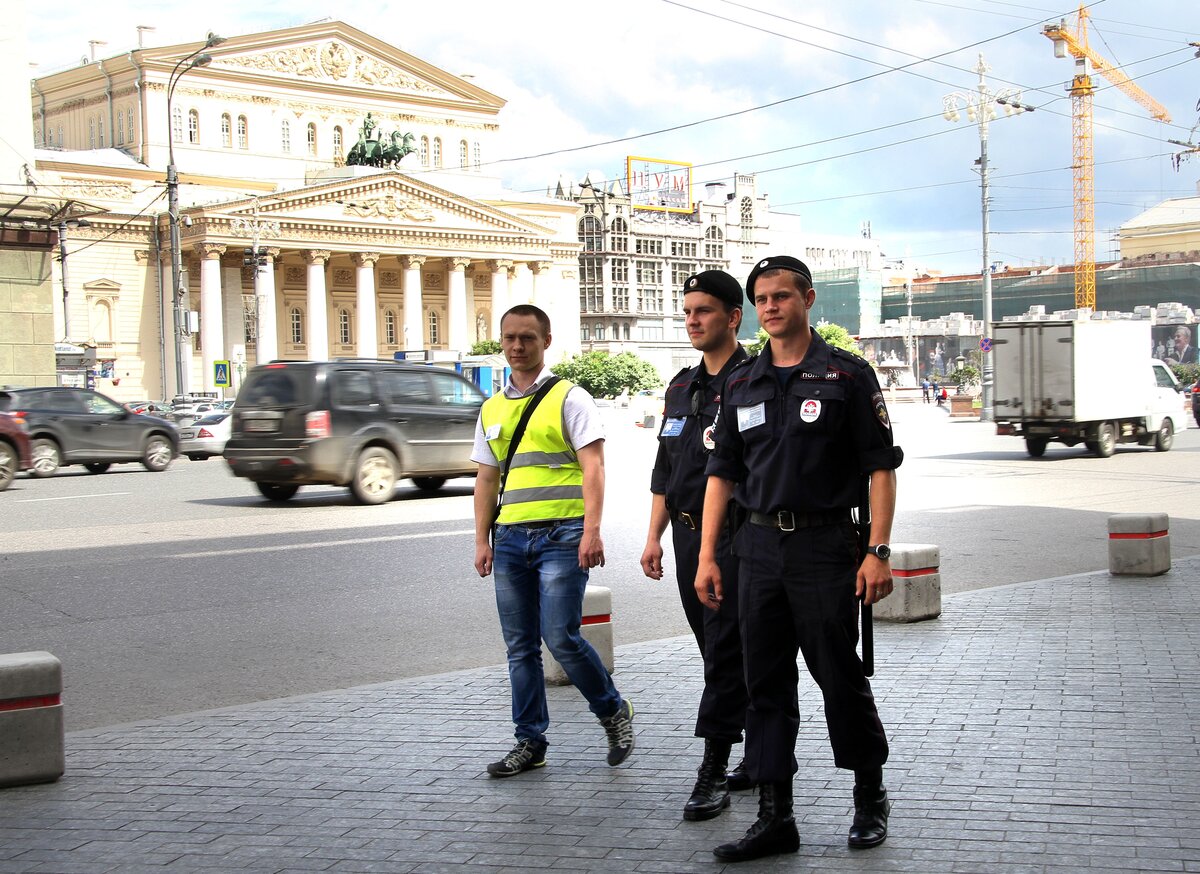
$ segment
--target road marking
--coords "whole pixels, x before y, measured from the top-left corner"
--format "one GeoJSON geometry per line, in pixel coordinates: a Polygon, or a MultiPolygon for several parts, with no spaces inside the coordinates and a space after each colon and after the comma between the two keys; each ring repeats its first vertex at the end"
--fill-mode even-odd
{"type": "Polygon", "coordinates": [[[417,534],[407,534],[362,538],[342,539],[342,540],[260,547],[238,548],[198,552],[169,554],[166,558],[179,559],[208,558],[223,556],[304,549],[324,548],[332,546],[342,546],[389,542],[403,540],[437,537],[462,536],[474,533],[474,529],[463,529],[463,530],[417,534]]]}
{"type": "Polygon", "coordinates": [[[122,492],[118,493],[105,493],[89,494],[54,497],[31,499],[21,499],[15,502],[24,503],[70,500],[74,500],[82,498],[90,498],[120,496],[126,496],[132,494],[127,492],[122,492]]]}

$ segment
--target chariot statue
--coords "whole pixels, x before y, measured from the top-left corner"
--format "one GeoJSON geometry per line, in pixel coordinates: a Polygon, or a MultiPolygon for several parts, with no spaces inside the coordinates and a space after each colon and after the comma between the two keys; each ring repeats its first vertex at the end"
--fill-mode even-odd
{"type": "Polygon", "coordinates": [[[367,113],[359,132],[358,140],[346,155],[346,165],[367,166],[386,168],[397,168],[401,160],[407,155],[415,151],[415,134],[394,132],[390,136],[390,144],[386,143],[371,113],[367,113]]]}

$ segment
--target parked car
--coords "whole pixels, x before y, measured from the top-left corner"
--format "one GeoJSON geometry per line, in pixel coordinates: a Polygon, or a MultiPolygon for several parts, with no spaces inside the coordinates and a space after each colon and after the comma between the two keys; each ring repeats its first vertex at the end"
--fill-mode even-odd
{"type": "Polygon", "coordinates": [[[158,417],[133,413],[109,397],[91,390],[61,387],[44,387],[0,390],[0,410],[13,413],[24,420],[31,439],[32,472],[35,477],[50,476],[63,466],[82,463],[92,473],[102,473],[114,463],[140,461],[149,471],[165,470],[178,452],[178,432],[174,424],[158,417]]]}
{"type": "Polygon", "coordinates": [[[195,461],[205,460],[210,457],[221,455],[230,436],[233,416],[229,410],[207,414],[196,420],[190,425],[181,427],[179,433],[180,437],[179,454],[195,461]]]}
{"type": "Polygon", "coordinates": [[[286,502],[305,484],[347,485],[358,502],[375,505],[391,499],[397,479],[410,478],[422,490],[435,491],[450,477],[473,476],[477,467],[470,459],[476,422],[485,396],[471,381],[443,368],[377,360],[344,360],[328,362],[276,362],[252,368],[239,392],[224,456],[234,474],[252,480],[267,499],[286,502]]]}
{"type": "Polygon", "coordinates": [[[8,488],[18,472],[30,469],[32,465],[29,437],[24,419],[10,413],[0,413],[0,492],[8,488]]]}
{"type": "Polygon", "coordinates": [[[135,413],[153,415],[162,418],[170,418],[172,411],[172,407],[164,401],[140,401],[124,405],[135,413]]]}

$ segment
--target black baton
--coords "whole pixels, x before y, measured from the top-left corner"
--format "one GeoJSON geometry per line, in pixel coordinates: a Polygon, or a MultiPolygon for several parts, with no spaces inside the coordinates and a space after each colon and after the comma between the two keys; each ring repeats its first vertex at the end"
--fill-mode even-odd
{"type": "MultiPolygon", "coordinates": [[[[870,475],[864,475],[861,480],[859,505],[857,509],[857,530],[859,542],[859,556],[860,564],[865,558],[870,542],[870,475]]],[[[873,622],[872,606],[866,603],[866,592],[865,589],[861,601],[861,626],[862,660],[865,677],[873,677],[874,669],[873,622]]]]}

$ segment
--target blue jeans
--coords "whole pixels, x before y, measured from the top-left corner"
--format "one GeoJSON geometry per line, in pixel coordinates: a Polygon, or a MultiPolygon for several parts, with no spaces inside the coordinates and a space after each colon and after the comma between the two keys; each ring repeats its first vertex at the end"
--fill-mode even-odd
{"type": "Polygon", "coordinates": [[[584,593],[590,572],[579,567],[578,550],[583,534],[583,519],[567,519],[551,527],[533,528],[520,525],[497,525],[495,530],[493,559],[497,605],[507,656],[512,693],[512,716],[517,740],[528,739],[545,745],[549,720],[541,651],[542,640],[577,689],[584,695],[593,714],[602,719],[614,715],[621,704],[620,696],[597,652],[580,634],[584,593]]]}

